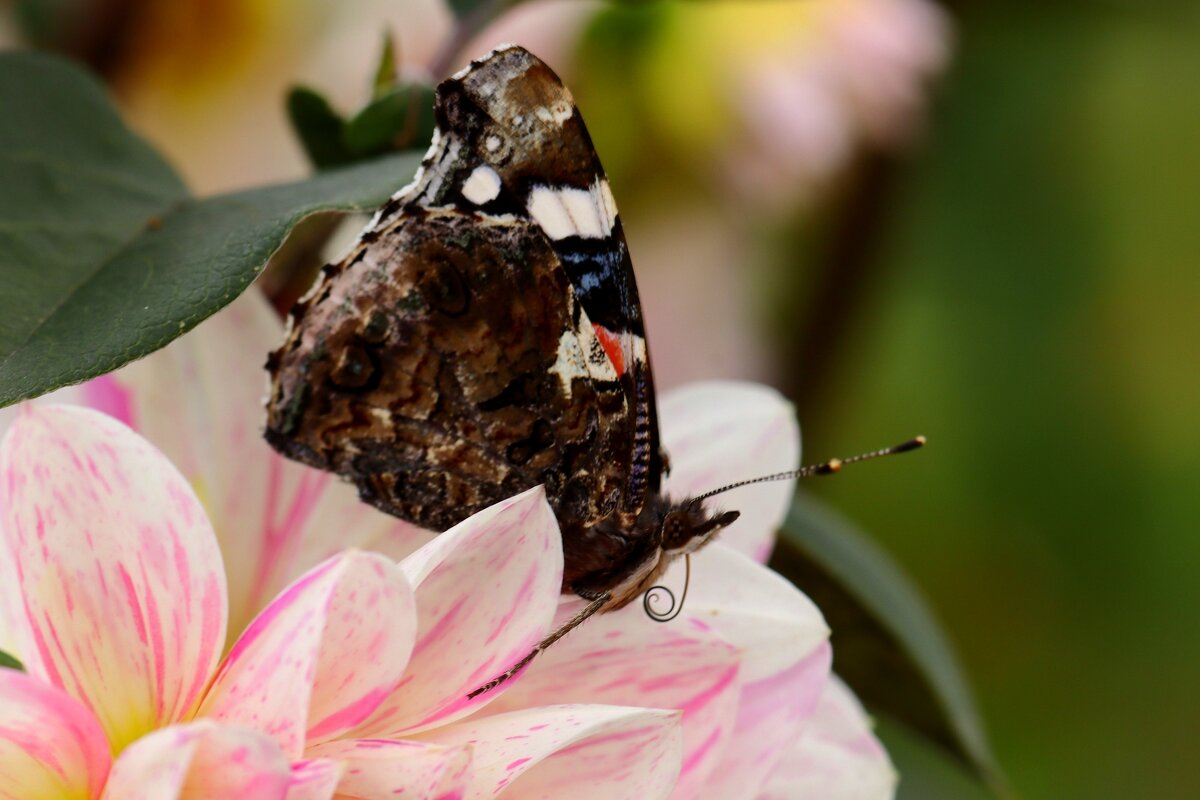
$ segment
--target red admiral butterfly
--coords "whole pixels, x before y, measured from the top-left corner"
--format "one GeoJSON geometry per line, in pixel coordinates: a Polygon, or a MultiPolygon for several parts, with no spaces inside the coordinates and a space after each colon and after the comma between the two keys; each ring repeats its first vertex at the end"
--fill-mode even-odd
{"type": "MultiPolygon", "coordinates": [[[[388,513],[426,528],[442,531],[501,500],[541,483],[561,528],[565,565],[563,588],[593,602],[486,691],[593,612],[621,608],[648,590],[673,560],[702,547],[739,516],[737,511],[709,512],[698,498],[667,499],[659,490],[668,461],[660,449],[653,382],[638,294],[622,227],[607,180],[570,92],[547,66],[521,47],[507,45],[471,65],[437,87],[435,139],[414,181],[382,207],[344,261],[326,267],[318,284],[292,311],[292,327],[284,344],[267,361],[273,379],[265,437],[279,452],[313,466],[338,472],[356,483],[363,499],[388,513]]],[[[836,471],[835,462],[809,471],[836,471]]]]}

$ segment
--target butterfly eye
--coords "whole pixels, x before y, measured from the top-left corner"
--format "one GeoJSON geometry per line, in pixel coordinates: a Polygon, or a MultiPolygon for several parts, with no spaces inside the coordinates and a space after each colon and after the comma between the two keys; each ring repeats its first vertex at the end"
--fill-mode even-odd
{"type": "Polygon", "coordinates": [[[685,512],[679,511],[672,511],[665,517],[662,528],[662,546],[667,549],[673,549],[679,547],[690,535],[690,526],[685,517],[685,512]]]}

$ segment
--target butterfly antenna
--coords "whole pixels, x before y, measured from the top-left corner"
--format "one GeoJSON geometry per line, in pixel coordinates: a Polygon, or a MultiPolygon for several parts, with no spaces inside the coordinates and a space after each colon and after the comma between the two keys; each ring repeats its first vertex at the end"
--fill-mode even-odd
{"type": "Polygon", "coordinates": [[[574,617],[554,631],[542,640],[525,656],[508,670],[491,681],[469,693],[466,698],[472,699],[495,688],[510,679],[524,668],[538,655],[581,624],[598,611],[612,598],[612,594],[607,592],[594,599],[574,617]]]}
{"type": "Polygon", "coordinates": [[[842,459],[834,458],[823,463],[805,466],[795,470],[762,476],[733,483],[702,494],[692,500],[697,502],[721,493],[748,485],[767,482],[839,473],[844,466],[885,456],[894,455],[918,449],[926,444],[925,436],[917,436],[895,446],[865,453],[842,459]]]}

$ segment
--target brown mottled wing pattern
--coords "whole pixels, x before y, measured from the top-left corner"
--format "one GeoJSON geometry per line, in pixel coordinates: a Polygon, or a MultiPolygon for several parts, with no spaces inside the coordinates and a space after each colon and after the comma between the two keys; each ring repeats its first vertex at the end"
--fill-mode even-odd
{"type": "Polygon", "coordinates": [[[620,491],[620,476],[603,467],[626,458],[632,429],[620,384],[577,377],[566,394],[560,374],[567,368],[583,372],[605,355],[581,350],[587,320],[573,300],[569,280],[540,230],[522,221],[498,221],[456,211],[413,211],[372,235],[324,278],[317,291],[296,308],[290,337],[269,361],[274,378],[266,436],[281,452],[311,465],[336,471],[357,483],[363,498],[385,511],[425,527],[442,530],[497,501],[543,483],[560,518],[586,525],[612,511],[620,491]]]}
{"type": "Polygon", "coordinates": [[[657,494],[662,470],[653,387],[636,284],[612,193],[573,99],[556,75],[528,51],[510,45],[489,55],[438,86],[435,139],[414,181],[381,208],[348,258],[327,270],[312,294],[293,311],[294,329],[269,364],[273,378],[266,437],[280,452],[353,479],[366,500],[401,518],[439,531],[518,491],[543,483],[563,532],[567,582],[607,565],[644,531],[635,522],[657,494]]]}

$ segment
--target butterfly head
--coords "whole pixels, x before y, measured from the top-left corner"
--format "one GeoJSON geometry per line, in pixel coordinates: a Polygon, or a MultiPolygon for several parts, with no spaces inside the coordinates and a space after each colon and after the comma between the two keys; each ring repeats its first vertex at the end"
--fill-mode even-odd
{"type": "Polygon", "coordinates": [[[690,500],[673,507],[664,515],[659,533],[660,545],[664,555],[671,558],[696,552],[713,539],[719,531],[733,523],[741,514],[737,511],[729,511],[712,513],[705,509],[699,500],[690,500]]]}

